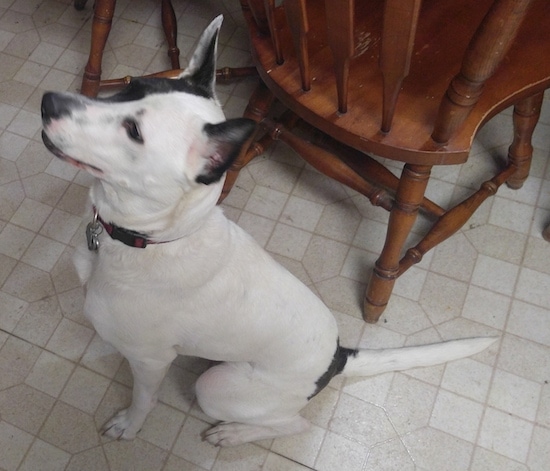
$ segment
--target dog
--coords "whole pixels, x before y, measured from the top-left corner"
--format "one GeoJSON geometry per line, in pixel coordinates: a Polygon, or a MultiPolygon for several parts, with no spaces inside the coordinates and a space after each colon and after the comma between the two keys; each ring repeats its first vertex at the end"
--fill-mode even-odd
{"type": "Polygon", "coordinates": [[[215,73],[218,35],[222,20],[222,16],[215,18],[202,35],[187,69],[177,79],[149,78],[134,79],[124,90],[108,98],[92,99],[69,93],[45,93],[42,100],[43,142],[54,155],[96,177],[90,192],[93,217],[87,228],[87,242],[75,251],[75,267],[86,289],[85,314],[102,338],[114,346],[129,361],[134,381],[131,405],[111,419],[102,431],[112,438],[134,439],[156,402],[159,387],[172,361],[180,354],[200,357],[218,362],[199,377],[195,386],[197,402],[205,413],[220,422],[205,433],[204,439],[216,446],[229,446],[307,431],[309,422],[300,416],[300,410],[337,375],[362,376],[437,364],[479,353],[494,342],[494,338],[461,339],[427,346],[377,350],[353,349],[340,346],[336,322],[330,310],[302,283],[273,260],[252,238],[224,216],[217,203],[227,170],[254,132],[255,122],[242,118],[226,120],[215,95],[215,73]]]}

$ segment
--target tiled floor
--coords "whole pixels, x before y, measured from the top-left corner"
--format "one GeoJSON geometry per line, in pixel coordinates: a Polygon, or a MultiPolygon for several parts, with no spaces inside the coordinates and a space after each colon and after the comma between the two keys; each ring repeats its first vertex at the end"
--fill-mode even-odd
{"type": "MultiPolygon", "coordinates": [[[[360,302],[367,272],[382,244],[387,214],[370,206],[363,198],[311,170],[281,145],[247,166],[224,206],[227,213],[326,301],[340,321],[342,341],[348,345],[398,346],[471,335],[496,334],[502,339],[498,345],[476,357],[433,368],[383,375],[365,380],[334,381],[304,411],[314,425],[308,434],[229,449],[216,449],[198,438],[210,421],[195,405],[191,385],[205,364],[198,360],[181,359],[173,366],[162,388],[161,401],[134,442],[107,441],[96,431],[113,412],[129,402],[131,379],[125,361],[96,335],[81,313],[83,295],[70,261],[74,244],[83,237],[81,214],[85,214],[88,177],[52,158],[40,141],[39,99],[44,90],[77,90],[89,45],[91,0],[84,12],[76,12],[67,0],[0,0],[0,470],[157,470],[376,471],[500,471],[547,470],[550,457],[550,245],[539,236],[544,223],[550,220],[550,104],[548,100],[534,139],[536,147],[532,175],[520,192],[503,188],[497,197],[485,204],[464,229],[400,279],[389,307],[378,325],[365,325],[360,319],[360,302]]],[[[152,0],[119,1],[104,64],[105,77],[159,71],[168,65],[159,24],[159,3],[152,0]]],[[[505,155],[510,135],[510,112],[496,117],[482,132],[466,166],[436,169],[428,193],[439,201],[455,200],[484,179],[496,158],[505,155]]],[[[178,14],[182,55],[188,54],[202,28],[220,11],[226,13],[220,47],[220,65],[248,65],[247,43],[236,0],[174,1],[178,14]]],[[[218,87],[229,116],[240,114],[254,81],[218,87]]]]}

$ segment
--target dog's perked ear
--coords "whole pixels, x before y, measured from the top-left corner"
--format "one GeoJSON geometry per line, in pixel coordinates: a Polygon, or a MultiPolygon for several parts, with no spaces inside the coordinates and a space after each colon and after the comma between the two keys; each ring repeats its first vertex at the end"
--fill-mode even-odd
{"type": "Polygon", "coordinates": [[[220,28],[223,21],[223,15],[218,15],[209,25],[202,34],[200,38],[197,46],[191,58],[188,66],[181,74],[178,78],[187,80],[204,92],[209,97],[215,97],[215,88],[217,49],[218,37],[220,28]]]}
{"type": "Polygon", "coordinates": [[[223,175],[229,168],[238,155],[243,145],[250,137],[255,129],[256,123],[250,119],[242,118],[235,118],[216,124],[205,124],[203,131],[206,135],[208,140],[206,152],[204,156],[204,166],[197,176],[195,181],[207,185],[219,181],[223,175]]]}

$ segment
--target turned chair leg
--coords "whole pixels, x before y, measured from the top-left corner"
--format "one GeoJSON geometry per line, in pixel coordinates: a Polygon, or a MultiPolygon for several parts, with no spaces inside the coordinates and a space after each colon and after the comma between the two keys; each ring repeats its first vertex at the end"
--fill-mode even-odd
{"type": "Polygon", "coordinates": [[[370,323],[376,323],[384,310],[389,300],[396,280],[400,274],[400,259],[405,242],[413,226],[423,199],[430,175],[431,166],[425,166],[406,164],[403,169],[394,204],[390,214],[385,244],[381,254],[377,261],[367,288],[364,304],[364,320],[370,323]]]}
{"type": "Polygon", "coordinates": [[[99,91],[99,87],[101,78],[101,66],[103,57],[103,53],[109,33],[110,33],[116,0],[96,0],[94,7],[94,14],[92,26],[91,43],[90,53],[83,77],[81,89],[81,93],[89,97],[96,97],[99,91]]]}
{"type": "MultiPolygon", "coordinates": [[[[235,182],[239,174],[240,170],[254,158],[265,151],[267,144],[271,143],[272,139],[268,136],[257,141],[260,131],[259,127],[251,140],[249,146],[244,146],[239,156],[232,165],[227,172],[225,183],[218,203],[221,203],[229,193],[235,182]]],[[[274,101],[274,96],[261,80],[251,97],[247,106],[243,114],[243,117],[251,119],[258,123],[266,117],[274,101]]]]}
{"type": "Polygon", "coordinates": [[[162,0],[161,9],[161,15],[163,28],[168,46],[168,56],[170,59],[172,69],[180,69],[180,64],[179,59],[180,51],[177,45],[177,21],[171,0],[162,0]]]}
{"type": "Polygon", "coordinates": [[[519,189],[528,177],[530,168],[533,151],[531,141],[534,130],[539,118],[543,99],[543,93],[539,93],[517,103],[514,107],[513,121],[514,127],[514,140],[509,148],[508,157],[510,163],[517,168],[516,172],[508,179],[507,184],[510,188],[519,189]]]}
{"type": "MultiPolygon", "coordinates": [[[[91,43],[90,53],[83,77],[81,88],[81,94],[91,97],[96,97],[100,89],[101,81],[101,68],[104,50],[111,28],[116,2],[116,0],[96,0],[94,7],[94,14],[92,26],[91,43]]],[[[175,69],[180,69],[179,58],[180,52],[177,46],[177,23],[175,13],[172,5],[169,0],[162,0],[161,11],[163,28],[168,45],[168,55],[170,59],[172,68],[175,69]]]]}

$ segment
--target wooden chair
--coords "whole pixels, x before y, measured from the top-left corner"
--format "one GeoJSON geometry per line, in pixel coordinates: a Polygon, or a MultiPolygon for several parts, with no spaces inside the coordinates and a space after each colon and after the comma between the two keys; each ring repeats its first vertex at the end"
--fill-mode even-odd
{"type": "MultiPolygon", "coordinates": [[[[110,32],[116,4],[116,0],[95,0],[94,7],[94,15],[92,25],[90,52],[82,80],[81,93],[86,96],[95,97],[102,90],[117,89],[130,83],[133,77],[126,77],[108,80],[101,80],[101,67],[105,46],[110,32]]],[[[148,75],[151,77],[164,77],[173,78],[179,75],[182,71],[179,60],[180,51],[177,45],[177,21],[171,0],[161,0],[161,15],[163,28],[168,45],[168,54],[171,64],[171,69],[148,75]]],[[[216,74],[217,80],[230,80],[256,74],[256,69],[252,67],[233,68],[225,67],[218,70],[216,74]]],[[[80,9],[85,8],[86,0],[75,0],[74,4],[75,8],[80,9]]]]}
{"type": "MultiPolygon", "coordinates": [[[[81,88],[81,93],[87,96],[95,97],[101,88],[113,87],[120,86],[120,81],[108,82],[101,83],[101,67],[105,46],[110,32],[115,8],[116,4],[116,0],[95,0],[94,7],[94,14],[92,26],[91,41],[90,51],[88,61],[86,65],[81,88]]],[[[172,69],[180,69],[179,57],[180,52],[177,46],[177,23],[175,13],[172,5],[171,0],[161,0],[161,11],[162,23],[165,35],[168,45],[168,53],[171,63],[172,69]]],[[[87,0],[75,0],[74,5],[76,9],[83,9],[87,0]]],[[[127,77],[124,83],[128,82],[131,79],[127,77]]]]}
{"type": "Polygon", "coordinates": [[[532,153],[531,137],[539,116],[544,91],[550,84],[550,4],[547,0],[364,0],[284,0],[279,7],[274,0],[243,0],[243,10],[250,32],[252,53],[261,81],[244,115],[259,121],[262,131],[229,172],[224,195],[229,191],[243,165],[262,152],[274,140],[282,140],[319,171],[362,193],[373,203],[390,211],[386,242],[374,269],[365,295],[364,316],[367,322],[376,322],[387,305],[396,279],[422,258],[424,254],[459,230],[483,201],[505,183],[512,188],[520,188],[528,175],[532,153]],[[445,209],[424,197],[432,166],[466,163],[475,134],[485,122],[510,105],[514,105],[514,134],[506,165],[494,178],[483,183],[478,191],[453,208],[445,209]],[[420,209],[430,214],[436,221],[418,244],[407,249],[405,243],[420,209]],[[405,163],[401,175],[396,177],[368,153],[405,163]],[[277,120],[268,116],[275,98],[287,109],[277,120]],[[299,137],[309,131],[309,138],[299,137]],[[302,134],[293,133],[298,126],[302,134]]]}

